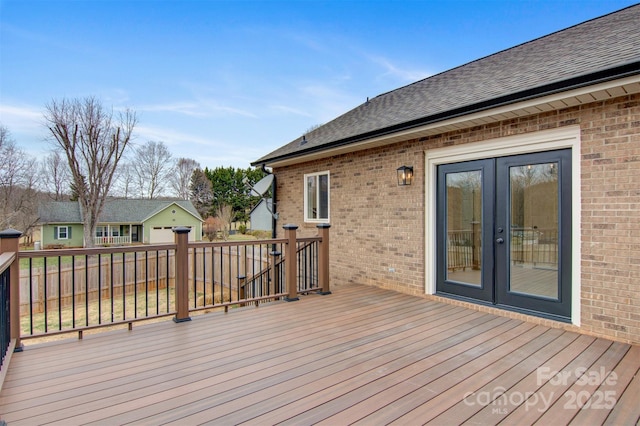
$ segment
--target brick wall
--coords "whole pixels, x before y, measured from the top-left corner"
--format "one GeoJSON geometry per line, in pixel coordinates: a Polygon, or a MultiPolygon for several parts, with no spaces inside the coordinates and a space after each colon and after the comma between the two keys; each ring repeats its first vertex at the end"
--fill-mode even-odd
{"type": "Polygon", "coordinates": [[[582,258],[581,331],[622,341],[640,343],[640,94],[608,100],[438,135],[277,169],[279,227],[288,222],[298,224],[300,235],[316,235],[316,224],[305,224],[303,218],[303,174],[330,170],[331,276],[332,285],[355,283],[373,285],[416,295],[424,295],[425,277],[425,191],[424,186],[425,150],[573,125],[581,126],[582,258]],[[397,185],[396,168],[403,164],[415,166],[414,183],[402,188],[397,185]]]}

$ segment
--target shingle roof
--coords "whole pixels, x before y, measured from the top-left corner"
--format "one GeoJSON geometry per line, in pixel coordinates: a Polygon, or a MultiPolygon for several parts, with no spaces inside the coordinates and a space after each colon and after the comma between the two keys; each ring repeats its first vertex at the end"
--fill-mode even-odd
{"type": "MultiPolygon", "coordinates": [[[[121,200],[107,200],[99,219],[99,223],[141,223],[150,217],[158,213],[172,204],[176,204],[202,221],[201,217],[191,202],[187,200],[140,200],[125,199],[121,200]]],[[[51,202],[39,206],[39,215],[41,223],[83,223],[80,206],[78,202],[51,202]]]]}
{"type": "Polygon", "coordinates": [[[284,158],[290,158],[341,144],[346,144],[397,130],[437,121],[475,111],[561,91],[623,76],[640,74],[640,8],[639,4],[505,50],[378,96],[305,135],[306,143],[302,143],[300,137],[252,163],[257,165],[284,158]]]}
{"type": "Polygon", "coordinates": [[[40,223],[83,223],[80,206],[78,202],[48,202],[50,203],[40,204],[38,211],[40,223]]]}

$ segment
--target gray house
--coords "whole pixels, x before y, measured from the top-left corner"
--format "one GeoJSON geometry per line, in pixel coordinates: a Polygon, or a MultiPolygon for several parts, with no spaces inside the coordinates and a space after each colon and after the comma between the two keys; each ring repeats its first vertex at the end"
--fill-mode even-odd
{"type": "Polygon", "coordinates": [[[261,199],[253,208],[250,212],[250,216],[251,230],[270,231],[272,230],[272,215],[269,206],[272,202],[272,198],[267,199],[261,199]]]}

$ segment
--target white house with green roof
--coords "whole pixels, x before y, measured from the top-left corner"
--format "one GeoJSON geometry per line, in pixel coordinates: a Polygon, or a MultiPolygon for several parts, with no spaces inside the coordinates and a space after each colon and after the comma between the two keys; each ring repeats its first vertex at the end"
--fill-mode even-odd
{"type": "MultiPolygon", "coordinates": [[[[203,219],[189,200],[155,200],[123,199],[121,200],[108,200],[105,205],[101,214],[94,238],[96,245],[121,245],[141,243],[148,244],[168,243],[174,241],[173,227],[184,226],[193,229],[189,234],[189,241],[200,241],[202,237],[202,227],[203,219]]],[[[66,247],[83,247],[83,221],[81,208],[78,202],[51,202],[40,205],[39,211],[41,238],[41,246],[45,248],[66,247]]]]}

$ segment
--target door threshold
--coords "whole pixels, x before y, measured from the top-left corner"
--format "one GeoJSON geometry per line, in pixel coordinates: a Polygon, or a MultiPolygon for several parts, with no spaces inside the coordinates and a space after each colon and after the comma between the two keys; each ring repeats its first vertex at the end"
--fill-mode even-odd
{"type": "Polygon", "coordinates": [[[580,329],[572,325],[571,319],[566,317],[514,307],[506,305],[496,304],[489,302],[452,294],[442,292],[438,292],[433,295],[426,295],[429,297],[442,302],[456,305],[479,311],[522,320],[528,322],[532,322],[557,328],[562,328],[567,329],[567,325],[574,327],[571,331],[577,331],[580,329]]]}

